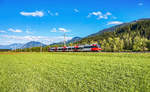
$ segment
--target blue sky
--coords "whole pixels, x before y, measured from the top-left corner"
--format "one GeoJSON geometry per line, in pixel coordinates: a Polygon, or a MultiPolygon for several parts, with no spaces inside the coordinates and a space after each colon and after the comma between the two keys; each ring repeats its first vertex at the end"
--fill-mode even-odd
{"type": "Polygon", "coordinates": [[[105,28],[106,28],[119,24],[132,21],[137,19],[144,18],[149,18],[150,16],[150,1],[148,0],[0,0],[0,45],[10,44],[15,43],[25,43],[33,40],[43,42],[49,44],[49,43],[58,42],[63,40],[63,32],[65,31],[67,34],[67,39],[70,39],[75,36],[84,37],[91,34],[99,31],[105,28]]]}

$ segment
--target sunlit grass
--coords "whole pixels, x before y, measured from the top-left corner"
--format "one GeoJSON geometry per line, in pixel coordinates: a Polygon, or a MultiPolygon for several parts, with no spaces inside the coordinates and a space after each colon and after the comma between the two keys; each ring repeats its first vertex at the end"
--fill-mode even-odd
{"type": "Polygon", "coordinates": [[[16,53],[10,53],[0,54],[0,92],[150,92],[150,53],[64,53],[60,52],[61,53],[16,53]]]}

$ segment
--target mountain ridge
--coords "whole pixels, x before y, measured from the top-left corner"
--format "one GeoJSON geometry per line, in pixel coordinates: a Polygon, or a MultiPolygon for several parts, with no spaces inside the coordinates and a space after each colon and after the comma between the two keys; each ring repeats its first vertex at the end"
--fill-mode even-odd
{"type": "Polygon", "coordinates": [[[46,46],[46,45],[40,42],[35,41],[31,41],[25,44],[21,47],[22,49],[27,48],[38,47],[42,46],[46,46]]]}
{"type": "Polygon", "coordinates": [[[17,49],[22,47],[24,45],[20,43],[12,43],[14,44],[6,45],[0,45],[0,49],[17,49]]]}
{"type": "MultiPolygon", "coordinates": [[[[66,44],[73,43],[80,41],[82,38],[77,36],[75,37],[74,37],[70,40],[67,41],[66,44]]],[[[63,42],[59,42],[57,43],[53,43],[49,45],[60,45],[65,44],[63,42]]]]}
{"type": "Polygon", "coordinates": [[[107,28],[101,30],[95,33],[89,35],[85,37],[84,38],[98,35],[105,32],[112,32],[113,31],[117,28],[126,26],[140,21],[150,20],[150,18],[143,18],[129,22],[117,25],[107,28]]]}
{"type": "MultiPolygon", "coordinates": [[[[108,36],[112,37],[116,36],[115,35],[116,32],[118,36],[119,33],[119,31],[120,33],[122,29],[122,32],[126,32],[124,31],[126,30],[130,31],[126,28],[131,28],[129,29],[134,31],[139,30],[137,32],[142,30],[141,27],[146,28],[150,27],[149,26],[144,26],[146,25],[149,25],[150,21],[150,18],[142,18],[144,19],[140,19],[126,23],[121,24],[119,25],[113,26],[109,28],[104,29],[92,34],[85,37],[78,42],[81,43],[82,43],[82,41],[88,42],[88,40],[92,40],[97,41],[95,40],[100,40],[110,37],[108,36]],[[144,24],[141,23],[145,23],[145,25],[144,24]]],[[[148,29],[147,31],[149,31],[148,29]]],[[[149,34],[148,32],[147,34],[149,34]]]]}

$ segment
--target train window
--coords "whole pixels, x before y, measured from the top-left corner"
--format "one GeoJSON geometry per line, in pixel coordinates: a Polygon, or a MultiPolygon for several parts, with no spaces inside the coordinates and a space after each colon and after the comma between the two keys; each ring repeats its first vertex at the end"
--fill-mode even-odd
{"type": "Polygon", "coordinates": [[[71,50],[73,49],[73,47],[69,47],[66,49],[71,50]]]}
{"type": "Polygon", "coordinates": [[[92,48],[92,46],[84,46],[84,48],[92,48]]]}
{"type": "Polygon", "coordinates": [[[69,50],[71,50],[71,48],[66,48],[69,50]]]}
{"type": "Polygon", "coordinates": [[[51,48],[50,50],[55,50],[55,48],[51,48]]]}
{"type": "Polygon", "coordinates": [[[100,45],[94,45],[96,46],[92,46],[92,48],[100,48],[100,45]]]}
{"type": "Polygon", "coordinates": [[[101,48],[100,44],[99,46],[98,44],[98,48],[101,48]]]}
{"type": "Polygon", "coordinates": [[[63,50],[67,50],[67,48],[63,48],[63,50]]]}
{"type": "Polygon", "coordinates": [[[76,49],[83,49],[85,47],[79,47],[76,49]]]}
{"type": "Polygon", "coordinates": [[[92,46],[92,48],[97,48],[97,46],[92,46]]]}
{"type": "Polygon", "coordinates": [[[63,50],[63,48],[58,48],[58,50],[63,50]]]}

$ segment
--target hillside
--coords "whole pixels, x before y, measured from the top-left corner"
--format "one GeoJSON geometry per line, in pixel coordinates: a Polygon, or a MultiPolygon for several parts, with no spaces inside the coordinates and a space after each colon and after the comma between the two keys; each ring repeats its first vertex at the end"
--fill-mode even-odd
{"type": "Polygon", "coordinates": [[[120,25],[113,26],[113,27],[102,30],[96,33],[90,35],[82,39],[80,42],[93,40],[95,41],[104,39],[110,37],[116,37],[120,35],[121,34],[129,32],[130,33],[139,32],[137,33],[142,33],[143,31],[147,33],[143,34],[139,34],[142,36],[146,36],[149,40],[150,38],[150,32],[149,27],[150,23],[150,19],[140,19],[129,23],[125,23],[120,25]],[[144,28],[143,30],[141,29],[144,28]]]}
{"type": "MultiPolygon", "coordinates": [[[[79,37],[73,37],[72,39],[67,41],[66,44],[73,43],[74,43],[81,40],[83,38],[79,37]]],[[[50,44],[51,46],[54,45],[63,45],[65,43],[63,42],[57,42],[59,43],[54,43],[50,44]]]]}
{"type": "MultiPolygon", "coordinates": [[[[138,19],[140,20],[131,21],[133,22],[126,23],[108,28],[98,32],[81,39],[80,37],[76,37],[66,42],[69,45],[74,45],[79,44],[77,45],[86,44],[90,44],[97,43],[101,45],[102,51],[116,52],[128,51],[150,51],[150,19],[138,19]]],[[[36,48],[32,48],[32,51],[40,51],[40,49],[41,43],[33,44],[33,42],[31,42],[24,45],[24,48],[29,48],[34,47],[36,48]]],[[[61,43],[54,43],[50,45],[50,47],[58,47],[63,46],[63,42],[59,42],[61,43]]],[[[47,46],[43,48],[43,51],[48,51],[49,46],[48,46],[47,46]]],[[[31,49],[27,50],[24,51],[30,51],[31,49]]]]}
{"type": "Polygon", "coordinates": [[[123,27],[129,24],[130,23],[125,23],[118,25],[108,28],[102,30],[96,33],[90,35],[85,38],[96,36],[101,34],[105,32],[110,32],[115,31],[115,29],[122,27],[123,27]]]}
{"type": "Polygon", "coordinates": [[[150,35],[150,19],[141,19],[128,23],[124,23],[126,24],[119,25],[100,31],[99,32],[88,36],[79,41],[80,44],[88,43],[89,44],[95,42],[97,42],[102,45],[103,49],[106,51],[122,51],[126,50],[137,51],[143,51],[148,50],[150,49],[149,45],[150,35]],[[122,47],[118,46],[119,44],[123,46],[122,47]],[[115,49],[117,50],[114,50],[115,49]]]}

